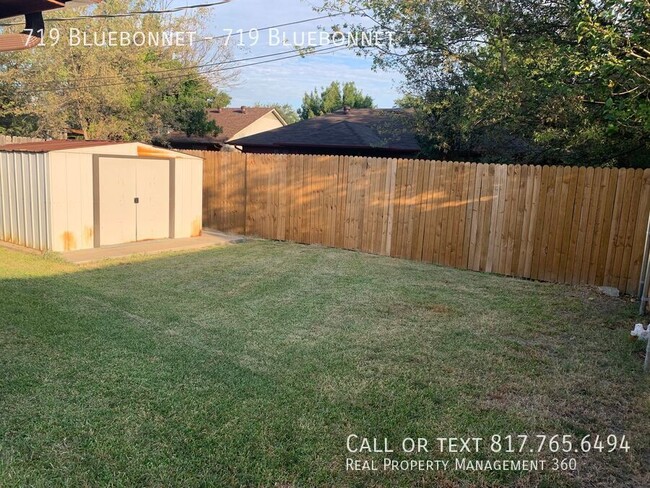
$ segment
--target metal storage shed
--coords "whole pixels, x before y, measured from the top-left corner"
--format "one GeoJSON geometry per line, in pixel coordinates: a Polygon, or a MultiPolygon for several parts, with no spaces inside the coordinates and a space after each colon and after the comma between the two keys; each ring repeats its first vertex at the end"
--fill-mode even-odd
{"type": "Polygon", "coordinates": [[[150,239],[191,237],[200,235],[202,226],[202,182],[203,160],[196,157],[139,143],[120,143],[105,141],[80,141],[59,140],[42,142],[0,145],[0,240],[41,250],[68,251],[150,239]]]}

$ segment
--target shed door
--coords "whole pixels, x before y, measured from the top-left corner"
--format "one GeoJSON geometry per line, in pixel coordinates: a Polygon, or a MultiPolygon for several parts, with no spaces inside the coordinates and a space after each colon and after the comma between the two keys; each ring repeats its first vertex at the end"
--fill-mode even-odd
{"type": "Polygon", "coordinates": [[[169,237],[170,227],[170,207],[169,160],[161,160],[101,157],[99,161],[98,181],[99,199],[99,241],[100,246],[151,239],[165,238],[169,237]]]}
{"type": "Polygon", "coordinates": [[[141,240],[165,238],[170,236],[170,203],[169,160],[160,160],[138,159],[136,167],[136,196],[140,202],[136,206],[136,239],[141,240]]]}
{"type": "Polygon", "coordinates": [[[136,166],[134,160],[118,158],[101,158],[99,165],[99,229],[100,245],[108,245],[136,241],[136,214],[134,200],[136,189],[136,166]]]}

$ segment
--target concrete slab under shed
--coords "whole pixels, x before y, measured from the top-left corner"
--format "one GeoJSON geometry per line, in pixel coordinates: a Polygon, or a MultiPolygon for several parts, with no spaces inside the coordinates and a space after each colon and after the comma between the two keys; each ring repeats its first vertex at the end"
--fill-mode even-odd
{"type": "Polygon", "coordinates": [[[209,230],[204,230],[202,236],[190,238],[153,240],[120,244],[91,249],[65,252],[61,254],[64,259],[75,264],[81,264],[109,259],[126,257],[134,255],[146,255],[174,251],[193,250],[240,243],[246,240],[240,236],[231,235],[209,230]]]}

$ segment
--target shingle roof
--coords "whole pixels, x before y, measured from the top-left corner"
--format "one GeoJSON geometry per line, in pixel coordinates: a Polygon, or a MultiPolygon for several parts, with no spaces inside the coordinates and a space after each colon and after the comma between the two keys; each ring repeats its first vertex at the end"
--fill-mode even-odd
{"type": "Polygon", "coordinates": [[[51,140],[49,141],[7,144],[0,146],[0,151],[9,152],[21,152],[44,153],[60,150],[72,149],[120,144],[124,144],[124,142],[99,140],[51,140]]]}
{"type": "Polygon", "coordinates": [[[208,120],[214,121],[216,125],[222,128],[223,132],[219,134],[218,138],[223,138],[224,141],[229,139],[251,124],[274,110],[272,107],[247,107],[244,114],[240,108],[233,108],[215,109],[208,110],[208,120]]]}
{"type": "Polygon", "coordinates": [[[223,143],[229,140],[239,132],[266,115],[274,111],[273,107],[247,107],[243,112],[241,108],[232,108],[212,109],[208,110],[207,119],[215,122],[217,126],[221,127],[223,131],[216,136],[212,137],[208,136],[203,137],[189,136],[179,132],[171,133],[168,138],[170,142],[181,142],[186,143],[190,142],[203,143],[223,143]]]}
{"type": "Polygon", "coordinates": [[[421,149],[412,130],[413,112],[396,109],[353,109],[346,113],[342,110],[334,113],[298,122],[294,124],[238,139],[229,141],[228,144],[243,146],[268,147],[299,147],[366,148],[416,152],[421,149]]]}

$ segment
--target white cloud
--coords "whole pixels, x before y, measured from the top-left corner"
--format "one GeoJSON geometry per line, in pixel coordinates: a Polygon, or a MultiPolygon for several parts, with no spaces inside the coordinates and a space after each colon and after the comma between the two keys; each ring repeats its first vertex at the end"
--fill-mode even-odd
{"type": "MultiPolygon", "coordinates": [[[[350,52],[338,51],[332,54],[322,54],[300,58],[295,58],[261,65],[242,68],[236,85],[226,89],[233,97],[233,106],[249,105],[259,101],[266,103],[288,103],[294,106],[299,106],[303,93],[328,84],[332,81],[354,81],[366,94],[371,95],[379,106],[386,107],[392,106],[394,99],[400,96],[396,86],[402,78],[396,73],[372,72],[370,60],[355,56],[350,52]]],[[[310,3],[318,4],[320,0],[278,0],[271,2],[263,0],[234,0],[230,3],[211,9],[210,26],[210,35],[220,35],[225,33],[225,29],[245,29],[258,28],[310,18],[322,15],[312,10],[310,3]]],[[[290,47],[268,47],[268,32],[262,32],[258,46],[236,49],[235,57],[244,58],[288,51],[290,47]]],[[[325,26],[337,22],[326,19],[285,28],[292,32],[314,31],[320,26],[325,26]]],[[[250,43],[249,39],[245,37],[245,42],[250,43]]]]}

